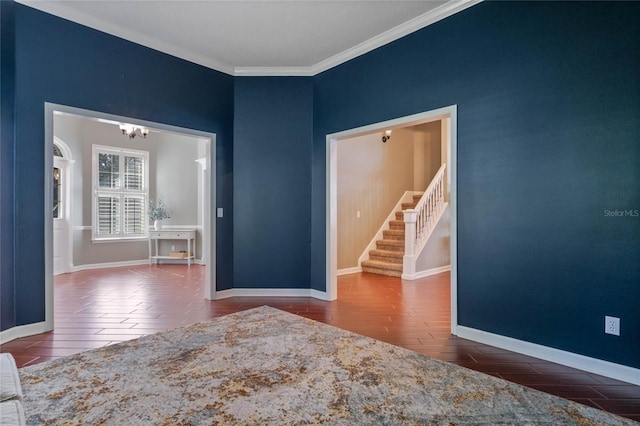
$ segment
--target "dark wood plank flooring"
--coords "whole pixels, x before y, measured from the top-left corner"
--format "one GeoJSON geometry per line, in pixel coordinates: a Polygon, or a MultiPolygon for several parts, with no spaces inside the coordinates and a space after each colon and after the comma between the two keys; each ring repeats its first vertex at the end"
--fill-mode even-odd
{"type": "Polygon", "coordinates": [[[338,278],[339,296],[338,301],[328,302],[310,298],[283,298],[247,297],[208,301],[203,298],[203,267],[178,265],[141,266],[84,271],[55,276],[55,331],[14,340],[1,346],[0,351],[12,353],[20,367],[115,343],[263,305],[267,305],[348,330],[450,362],[639,421],[640,417],[640,387],[452,336],[450,332],[450,299],[449,274],[445,273],[413,281],[364,273],[342,276],[338,278]]]}

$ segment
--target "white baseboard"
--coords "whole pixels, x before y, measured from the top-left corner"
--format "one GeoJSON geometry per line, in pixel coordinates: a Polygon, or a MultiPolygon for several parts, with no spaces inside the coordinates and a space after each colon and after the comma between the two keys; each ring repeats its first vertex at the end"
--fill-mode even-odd
{"type": "Polygon", "coordinates": [[[310,297],[326,301],[330,301],[333,299],[329,299],[328,294],[327,292],[319,291],[314,289],[310,289],[310,297]]]}
{"type": "Polygon", "coordinates": [[[47,332],[51,331],[52,327],[47,326],[47,322],[38,322],[38,323],[23,325],[10,328],[1,332],[0,333],[0,344],[4,344],[12,340],[19,338],[30,336],[47,332]]]}
{"type": "Polygon", "coordinates": [[[325,292],[311,289],[275,289],[253,288],[235,288],[227,290],[216,291],[214,300],[223,299],[233,297],[310,297],[324,300],[328,300],[325,292]]]}
{"type": "MultiPolygon", "coordinates": [[[[79,266],[70,265],[70,272],[75,272],[87,270],[97,269],[118,267],[135,266],[144,265],[148,264],[148,258],[143,260],[125,261],[118,262],[98,263],[94,264],[78,265],[79,266]]],[[[167,263],[186,264],[185,259],[163,259],[160,263],[167,263]]],[[[203,265],[207,264],[201,259],[196,259],[191,261],[192,264],[203,265]]]]}
{"type": "Polygon", "coordinates": [[[451,271],[451,265],[445,265],[445,266],[433,268],[428,270],[423,271],[419,271],[414,274],[402,274],[401,278],[405,280],[414,280],[425,277],[438,274],[444,272],[451,271]]]}
{"type": "Polygon", "coordinates": [[[458,325],[457,330],[457,336],[466,339],[552,362],[629,383],[640,386],[640,369],[630,367],[565,351],[483,331],[463,326],[458,325]]]}
{"type": "Polygon", "coordinates": [[[134,266],[148,264],[150,260],[145,259],[143,260],[124,261],[118,262],[114,262],[102,263],[79,265],[73,267],[72,272],[95,269],[108,268],[130,266],[134,266]]]}
{"type": "Polygon", "coordinates": [[[338,276],[356,273],[362,272],[362,270],[361,266],[357,266],[357,267],[346,268],[337,270],[337,274],[338,276]]]}

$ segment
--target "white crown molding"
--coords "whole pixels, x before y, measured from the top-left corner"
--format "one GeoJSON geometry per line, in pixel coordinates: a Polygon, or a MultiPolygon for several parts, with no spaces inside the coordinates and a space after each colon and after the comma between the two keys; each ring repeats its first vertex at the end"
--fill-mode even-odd
{"type": "Polygon", "coordinates": [[[417,17],[344,51],[311,66],[305,67],[235,67],[231,65],[157,39],[77,11],[61,4],[35,0],[16,0],[17,2],[39,10],[107,33],[214,70],[235,76],[313,76],[332,68],[394,41],[423,28],[480,3],[483,0],[452,0],[417,17]]]}
{"type": "Polygon", "coordinates": [[[421,29],[473,6],[484,0],[452,0],[417,17],[346,50],[318,63],[309,67],[273,67],[269,68],[257,67],[236,67],[233,75],[256,76],[313,76],[346,62],[392,42],[421,29]]]}
{"type": "Polygon", "coordinates": [[[430,25],[475,5],[483,0],[465,0],[455,1],[455,0],[446,3],[398,26],[384,32],[362,43],[344,51],[310,67],[315,75],[383,46],[430,25]]]}
{"type": "Polygon", "coordinates": [[[228,74],[233,75],[235,67],[214,59],[154,38],[145,35],[138,32],[97,18],[68,7],[61,4],[38,0],[16,0],[16,2],[79,24],[107,33],[132,42],[208,68],[228,74]]]}
{"type": "Polygon", "coordinates": [[[311,76],[315,75],[313,71],[312,67],[235,67],[233,75],[236,76],[311,76]]]}

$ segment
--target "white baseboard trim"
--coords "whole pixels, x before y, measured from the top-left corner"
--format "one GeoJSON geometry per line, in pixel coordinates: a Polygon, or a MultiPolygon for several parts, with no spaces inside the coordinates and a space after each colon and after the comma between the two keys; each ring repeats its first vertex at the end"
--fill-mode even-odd
{"type": "Polygon", "coordinates": [[[12,340],[19,338],[30,336],[47,332],[51,331],[52,327],[48,327],[46,322],[38,322],[38,323],[23,325],[10,328],[1,332],[0,333],[0,344],[4,344],[12,340]]]}
{"type": "Polygon", "coordinates": [[[275,289],[253,288],[236,288],[220,291],[216,291],[214,300],[236,297],[310,297],[328,301],[326,292],[310,289],[275,289]]]}
{"type": "Polygon", "coordinates": [[[325,301],[329,301],[332,299],[329,299],[328,294],[327,292],[319,291],[314,289],[310,289],[310,297],[325,301]]]}
{"type": "Polygon", "coordinates": [[[515,352],[592,373],[640,386],[640,369],[634,368],[561,350],[545,346],[487,332],[463,326],[458,325],[457,330],[457,336],[466,339],[515,352]]]}
{"type": "Polygon", "coordinates": [[[345,275],[350,274],[362,272],[362,270],[361,266],[357,266],[357,267],[346,268],[337,270],[337,276],[345,275]]]}
{"type": "Polygon", "coordinates": [[[402,274],[401,278],[405,280],[414,280],[425,277],[438,274],[444,272],[451,271],[451,265],[445,265],[445,266],[433,268],[428,270],[423,271],[419,271],[414,274],[402,274]]]}
{"type": "MultiPolygon", "coordinates": [[[[118,267],[135,266],[144,265],[148,264],[148,258],[143,260],[125,261],[80,265],[76,266],[70,265],[70,272],[76,272],[86,270],[108,268],[118,267]]],[[[172,263],[187,264],[183,259],[163,259],[161,262],[162,264],[167,263],[172,263]]],[[[190,263],[200,265],[207,265],[202,259],[195,259],[190,263]]]]}
{"type": "Polygon", "coordinates": [[[73,267],[72,272],[95,269],[108,268],[130,266],[136,266],[150,263],[148,259],[143,260],[124,261],[118,262],[112,262],[91,264],[79,265],[73,267]]]}

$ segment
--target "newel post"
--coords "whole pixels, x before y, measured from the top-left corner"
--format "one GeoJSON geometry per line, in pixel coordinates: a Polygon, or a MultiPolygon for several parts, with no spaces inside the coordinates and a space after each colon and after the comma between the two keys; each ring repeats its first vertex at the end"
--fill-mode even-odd
{"type": "Polygon", "coordinates": [[[416,238],[416,226],[418,211],[410,209],[403,211],[404,215],[405,229],[405,253],[403,259],[403,276],[408,275],[414,275],[416,267],[415,242],[416,238]]]}

